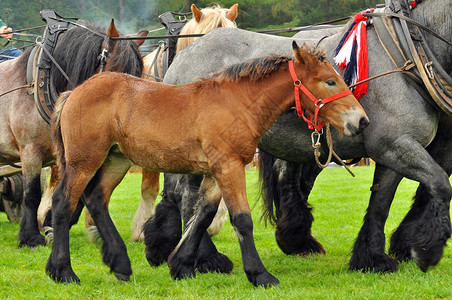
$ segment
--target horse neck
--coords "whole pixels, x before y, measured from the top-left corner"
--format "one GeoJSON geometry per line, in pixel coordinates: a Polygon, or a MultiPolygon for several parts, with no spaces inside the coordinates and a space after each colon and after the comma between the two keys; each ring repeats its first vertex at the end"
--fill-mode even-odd
{"type": "MultiPolygon", "coordinates": [[[[451,6],[450,0],[425,0],[412,9],[413,19],[433,30],[448,40],[452,40],[452,19],[450,18],[451,6]]],[[[452,47],[434,37],[430,33],[423,32],[426,41],[435,56],[448,73],[451,74],[452,70],[452,47]]]]}
{"type": "Polygon", "coordinates": [[[236,105],[237,114],[241,119],[247,123],[250,128],[253,128],[253,132],[257,133],[258,137],[262,136],[275,121],[285,112],[295,105],[294,100],[294,89],[292,80],[288,70],[280,70],[275,72],[267,78],[251,83],[249,79],[242,79],[236,82],[230,82],[228,93],[235,95],[239,100],[242,105],[236,105]]]}

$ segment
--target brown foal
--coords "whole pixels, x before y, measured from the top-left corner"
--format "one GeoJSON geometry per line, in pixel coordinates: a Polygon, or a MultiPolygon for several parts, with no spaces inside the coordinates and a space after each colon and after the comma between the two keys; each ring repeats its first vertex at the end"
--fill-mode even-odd
{"type": "Polygon", "coordinates": [[[57,103],[56,113],[52,121],[52,130],[58,154],[57,159],[62,171],[62,180],[53,198],[54,244],[45,270],[56,281],[80,281],[70,266],[69,241],[69,218],[83,193],[86,205],[96,223],[103,241],[103,259],[119,279],[127,280],[132,272],[125,246],[101,200],[112,191],[104,191],[100,183],[108,175],[104,165],[110,156],[123,155],[144,168],[162,172],[204,174],[204,179],[201,185],[201,204],[195,216],[191,221],[181,241],[169,258],[168,262],[173,278],[195,277],[194,262],[200,239],[214,217],[219,201],[223,195],[239,240],[244,268],[249,280],[256,286],[278,285],[279,281],[265,269],[254,246],[252,221],[246,194],[244,166],[252,160],[258,141],[268,128],[285,112],[294,106],[294,81],[297,87],[302,83],[312,94],[321,99],[341,94],[336,100],[323,105],[300,92],[301,105],[309,115],[317,115],[317,120],[329,122],[343,134],[352,135],[360,133],[368,123],[367,116],[342,79],[326,61],[324,52],[299,46],[294,42],[294,80],[289,68],[292,57],[268,57],[245,62],[219,71],[210,78],[180,86],[151,82],[124,74],[104,73],[95,76],[74,90],[62,95],[57,103]]]}

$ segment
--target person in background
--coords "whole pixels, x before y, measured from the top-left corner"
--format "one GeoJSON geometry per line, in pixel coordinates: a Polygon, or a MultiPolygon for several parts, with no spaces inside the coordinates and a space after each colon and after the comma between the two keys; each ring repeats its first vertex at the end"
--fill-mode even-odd
{"type": "MultiPolygon", "coordinates": [[[[21,50],[14,48],[10,48],[12,49],[0,49],[0,61],[11,59],[12,59],[21,55],[22,54],[21,50]]],[[[12,30],[9,26],[8,28],[7,26],[0,18],[0,38],[11,39],[13,35],[12,30]]]]}

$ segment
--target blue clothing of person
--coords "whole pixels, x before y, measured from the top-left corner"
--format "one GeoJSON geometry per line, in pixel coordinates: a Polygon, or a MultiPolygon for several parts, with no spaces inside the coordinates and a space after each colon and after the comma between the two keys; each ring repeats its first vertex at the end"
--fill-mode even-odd
{"type": "Polygon", "coordinates": [[[0,50],[0,61],[2,61],[12,59],[16,57],[19,57],[22,53],[22,51],[18,49],[14,48],[10,48],[12,49],[0,50]]]}
{"type": "MultiPolygon", "coordinates": [[[[12,59],[21,55],[22,53],[22,51],[16,48],[12,48],[10,49],[0,49],[0,61],[2,61],[12,59]]],[[[0,27],[6,26],[6,25],[0,18],[0,27]]]]}

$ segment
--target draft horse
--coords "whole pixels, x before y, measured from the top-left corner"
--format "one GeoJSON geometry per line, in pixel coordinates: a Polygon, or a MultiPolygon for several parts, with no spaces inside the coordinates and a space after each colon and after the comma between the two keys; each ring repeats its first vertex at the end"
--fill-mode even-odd
{"type": "MultiPolygon", "coordinates": [[[[0,109],[0,155],[13,162],[21,161],[24,185],[24,215],[21,221],[19,236],[19,246],[35,247],[46,244],[45,239],[40,233],[37,221],[37,210],[41,200],[41,192],[40,175],[43,164],[50,162],[53,158],[52,144],[50,134],[50,126],[41,116],[32,97],[27,93],[27,89],[23,88],[4,94],[18,87],[27,85],[27,65],[30,55],[31,49],[27,49],[19,58],[0,63],[0,109]]],[[[64,33],[54,51],[54,58],[66,73],[74,85],[78,85],[98,71],[100,64],[99,57],[107,37],[120,37],[112,20],[106,34],[104,29],[90,23],[80,20],[89,30],[76,26],[64,33]]],[[[105,70],[129,73],[136,76],[140,76],[142,71],[142,61],[137,43],[142,42],[108,40],[109,56],[106,61],[105,70]]],[[[59,93],[73,87],[54,65],[51,71],[52,84],[59,93]]]]}
{"type": "MultiPolygon", "coordinates": [[[[370,272],[393,272],[398,270],[399,262],[413,258],[423,272],[439,262],[451,233],[449,206],[452,193],[449,176],[452,172],[451,156],[449,151],[451,118],[425,99],[402,75],[397,73],[369,81],[369,93],[360,101],[372,121],[361,136],[340,138],[333,129],[333,142],[335,150],[342,159],[370,157],[377,163],[369,206],[361,229],[355,242],[349,266],[351,270],[370,272]],[[390,255],[386,253],[384,227],[397,186],[403,176],[420,183],[412,208],[391,238],[390,255]]],[[[267,193],[271,199],[267,202],[277,223],[277,241],[286,254],[324,253],[323,247],[311,234],[312,214],[307,204],[307,197],[320,170],[316,168],[311,143],[310,132],[302,122],[291,114],[284,114],[259,141],[259,148],[274,157],[262,168],[272,174],[276,157],[290,162],[285,168],[285,173],[277,173],[269,182],[264,178],[265,183],[272,188],[267,193]]],[[[165,83],[180,84],[187,83],[222,66],[259,55],[282,53],[276,47],[289,43],[291,39],[257,34],[236,29],[225,28],[211,33],[196,42],[196,52],[188,48],[175,59],[165,78],[165,83]],[[224,59],[219,61],[209,57],[206,53],[216,53],[224,59]],[[234,52],[226,50],[225,45],[235,42],[234,52]],[[196,65],[196,69],[189,66],[196,65]]],[[[156,209],[156,213],[146,226],[146,254],[151,264],[165,259],[162,249],[153,244],[147,237],[173,242],[173,238],[160,228],[169,228],[171,222],[180,223],[174,203],[180,195],[179,191],[185,191],[186,182],[173,178],[166,191],[165,177],[165,197],[156,209]],[[161,219],[159,207],[163,200],[167,200],[164,211],[175,209],[168,215],[177,217],[161,219]]],[[[451,24],[447,17],[451,1],[434,1],[424,0],[412,9],[412,19],[428,27],[448,40],[452,40],[451,24]]],[[[381,44],[373,27],[367,27],[369,77],[394,70],[394,65],[381,44]]],[[[451,47],[424,32],[424,37],[432,52],[448,74],[452,74],[451,47]]],[[[348,24],[334,34],[320,35],[314,44],[325,48],[330,60],[335,56],[334,51],[347,29],[348,24]]],[[[217,251],[207,235],[208,251],[202,251],[204,260],[217,251]]],[[[300,32],[293,39],[306,40],[306,32],[300,32]]],[[[410,6],[409,1],[398,1],[406,7],[410,6]]],[[[324,158],[328,150],[320,149],[324,158]]],[[[190,213],[183,217],[189,221],[190,213]]],[[[279,167],[285,162],[278,160],[279,167]]],[[[195,183],[191,177],[187,182],[195,183]]],[[[164,177],[178,176],[169,174],[164,177]]]]}
{"type": "Polygon", "coordinates": [[[103,189],[102,181],[116,175],[119,181],[123,176],[122,172],[109,173],[108,162],[111,156],[120,157],[148,169],[163,172],[204,174],[201,186],[202,203],[180,243],[169,259],[170,274],[177,279],[195,276],[195,259],[200,240],[215,215],[219,203],[223,195],[239,239],[244,267],[249,280],[256,286],[278,285],[278,280],[266,270],[259,257],[253,241],[252,221],[246,195],[244,166],[252,160],[259,139],[277,118],[294,105],[294,86],[307,89],[295,103],[312,115],[318,115],[318,119],[329,122],[345,135],[360,134],[368,123],[368,117],[341,78],[327,62],[323,53],[299,46],[293,42],[294,59],[284,56],[255,59],[219,71],[209,79],[179,86],[156,83],[124,74],[104,73],[95,76],[71,92],[66,93],[59,98],[55,116],[52,122],[53,139],[58,153],[57,161],[62,173],[62,180],[54,194],[52,203],[54,234],[53,248],[46,266],[47,274],[57,282],[79,281],[70,264],[69,243],[69,221],[82,195],[103,239],[103,260],[119,280],[127,280],[132,272],[125,245],[118,233],[103,202],[112,191],[103,189]],[[91,119],[96,121],[88,125],[85,121],[91,119]]]}

